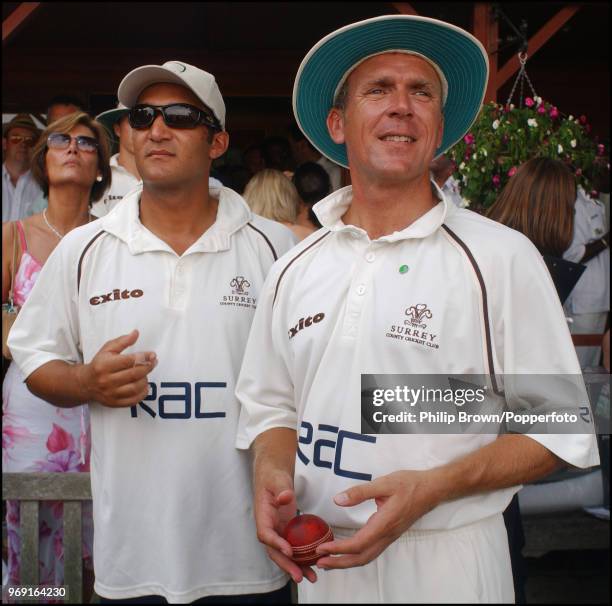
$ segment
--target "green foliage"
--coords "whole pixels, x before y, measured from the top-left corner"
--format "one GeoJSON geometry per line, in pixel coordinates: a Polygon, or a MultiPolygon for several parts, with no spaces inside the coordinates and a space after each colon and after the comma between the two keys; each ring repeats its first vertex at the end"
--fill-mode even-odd
{"type": "Polygon", "coordinates": [[[578,118],[562,115],[556,107],[538,97],[532,99],[527,97],[523,107],[505,106],[492,102],[485,104],[468,134],[448,152],[448,156],[454,161],[457,167],[455,177],[459,183],[462,197],[471,204],[488,208],[493,204],[501,190],[523,162],[535,157],[549,157],[566,162],[575,174],[579,185],[588,193],[593,189],[592,182],[596,172],[600,170],[605,150],[603,145],[598,145],[589,135],[590,127],[585,116],[578,118]]]}

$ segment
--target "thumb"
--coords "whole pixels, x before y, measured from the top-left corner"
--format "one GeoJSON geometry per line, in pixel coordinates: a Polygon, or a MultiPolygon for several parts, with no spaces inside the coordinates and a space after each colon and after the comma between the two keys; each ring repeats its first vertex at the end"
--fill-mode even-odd
{"type": "Polygon", "coordinates": [[[139,336],[139,331],[135,329],[126,335],[122,335],[105,343],[101,350],[104,351],[116,353],[120,353],[128,347],[134,344],[137,340],[139,336]]]}
{"type": "Polygon", "coordinates": [[[367,500],[380,496],[379,491],[376,490],[371,481],[370,483],[352,487],[334,496],[334,500],[335,504],[344,507],[348,507],[357,505],[367,500]]]}

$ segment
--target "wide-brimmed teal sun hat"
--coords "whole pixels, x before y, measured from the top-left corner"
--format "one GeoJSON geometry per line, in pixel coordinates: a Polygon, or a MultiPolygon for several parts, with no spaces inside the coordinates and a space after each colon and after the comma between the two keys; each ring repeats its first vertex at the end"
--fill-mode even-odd
{"type": "Polygon", "coordinates": [[[327,129],[326,119],[340,85],[357,65],[370,56],[392,51],[412,53],[422,56],[436,69],[447,92],[444,108],[444,132],[442,142],[434,156],[442,154],[460,140],[468,131],[475,120],[482,105],[488,81],[489,65],[487,54],[483,46],[474,36],[457,26],[430,18],[408,15],[385,15],[350,24],[331,33],[318,42],[307,54],[298,69],[293,90],[293,107],[296,121],[307,138],[324,156],[345,167],[349,167],[345,145],[333,143],[327,129]]]}

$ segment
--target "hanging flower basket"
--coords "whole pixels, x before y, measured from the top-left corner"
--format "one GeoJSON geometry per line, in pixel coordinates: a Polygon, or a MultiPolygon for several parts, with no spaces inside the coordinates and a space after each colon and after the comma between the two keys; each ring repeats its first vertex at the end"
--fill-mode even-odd
{"type": "Polygon", "coordinates": [[[471,206],[488,208],[495,202],[501,190],[523,162],[535,157],[548,157],[564,161],[577,176],[577,182],[587,193],[596,196],[592,185],[594,173],[601,169],[601,164],[605,161],[606,149],[590,137],[590,127],[585,116],[576,117],[563,115],[556,107],[537,96],[525,98],[523,104],[519,107],[491,102],[484,105],[470,132],[447,153],[458,167],[454,176],[458,180],[462,196],[471,206]]]}

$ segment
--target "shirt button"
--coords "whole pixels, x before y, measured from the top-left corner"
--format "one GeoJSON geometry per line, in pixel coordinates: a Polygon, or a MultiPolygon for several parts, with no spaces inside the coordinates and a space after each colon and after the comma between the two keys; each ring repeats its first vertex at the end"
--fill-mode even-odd
{"type": "Polygon", "coordinates": [[[357,292],[357,294],[361,296],[362,295],[366,292],[366,288],[365,285],[361,284],[362,285],[359,285],[356,292],[357,292]]]}
{"type": "Polygon", "coordinates": [[[375,253],[371,252],[370,252],[365,257],[368,262],[371,263],[375,260],[376,257],[375,253]]]}

